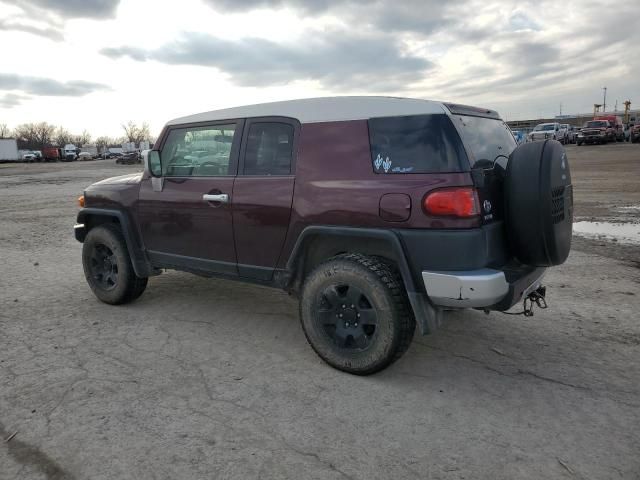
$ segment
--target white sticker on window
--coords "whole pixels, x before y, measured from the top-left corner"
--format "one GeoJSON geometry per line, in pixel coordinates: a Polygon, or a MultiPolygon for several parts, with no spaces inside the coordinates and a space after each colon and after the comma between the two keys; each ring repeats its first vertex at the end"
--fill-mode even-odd
{"type": "Polygon", "coordinates": [[[379,170],[382,165],[383,161],[383,160],[380,154],[379,153],[377,157],[374,161],[374,166],[376,170],[379,170]]]}
{"type": "Polygon", "coordinates": [[[387,155],[387,157],[383,159],[381,155],[379,153],[374,161],[374,166],[376,170],[380,170],[381,167],[384,171],[386,174],[391,168],[392,162],[389,158],[387,155]]]}

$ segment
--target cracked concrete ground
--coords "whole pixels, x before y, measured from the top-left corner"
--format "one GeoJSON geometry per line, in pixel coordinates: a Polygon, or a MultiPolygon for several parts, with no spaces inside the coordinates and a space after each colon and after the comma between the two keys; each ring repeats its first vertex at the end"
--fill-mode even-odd
{"type": "MultiPolygon", "coordinates": [[[[72,237],[77,195],[92,181],[140,168],[103,161],[89,163],[0,166],[0,479],[237,479],[272,478],[339,479],[540,479],[544,478],[637,479],[640,475],[640,271],[634,263],[607,257],[606,247],[573,251],[568,263],[549,272],[546,279],[550,307],[529,318],[471,312],[451,314],[437,335],[416,338],[407,354],[392,367],[373,377],[354,377],[329,368],[308,348],[298,322],[296,302],[280,291],[171,272],[152,279],[140,301],[118,308],[97,302],[83,279],[79,244],[72,237]]],[[[580,157],[591,146],[572,154],[577,203],[580,199],[580,157]]]]}

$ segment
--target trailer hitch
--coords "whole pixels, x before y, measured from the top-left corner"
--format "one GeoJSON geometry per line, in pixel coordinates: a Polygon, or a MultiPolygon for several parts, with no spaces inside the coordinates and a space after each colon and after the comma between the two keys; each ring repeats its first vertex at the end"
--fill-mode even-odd
{"type": "Polygon", "coordinates": [[[546,286],[539,286],[537,289],[531,292],[524,298],[523,303],[523,310],[519,312],[500,312],[509,315],[523,315],[526,317],[530,317],[534,316],[534,305],[541,309],[545,309],[549,307],[548,306],[545,298],[546,294],[546,286]]]}

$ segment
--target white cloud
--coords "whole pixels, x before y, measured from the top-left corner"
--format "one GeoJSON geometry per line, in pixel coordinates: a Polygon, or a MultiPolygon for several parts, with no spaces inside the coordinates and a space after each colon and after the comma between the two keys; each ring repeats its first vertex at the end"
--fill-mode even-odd
{"type": "Polygon", "coordinates": [[[178,3],[147,0],[31,0],[15,4],[0,1],[0,41],[4,46],[0,80],[0,106],[4,120],[13,125],[27,121],[47,121],[80,131],[87,127],[96,135],[121,133],[120,124],[130,119],[149,122],[156,133],[169,118],[204,110],[264,101],[337,94],[396,94],[469,103],[498,109],[505,117],[518,118],[556,114],[562,101],[564,112],[589,111],[601,97],[601,86],[609,86],[609,99],[640,101],[640,56],[633,53],[640,40],[640,32],[623,19],[639,18],[640,6],[637,2],[570,0],[562,4],[563,15],[558,15],[558,2],[461,0],[450,2],[419,0],[382,0],[360,1],[334,0],[182,0],[178,3]]]}

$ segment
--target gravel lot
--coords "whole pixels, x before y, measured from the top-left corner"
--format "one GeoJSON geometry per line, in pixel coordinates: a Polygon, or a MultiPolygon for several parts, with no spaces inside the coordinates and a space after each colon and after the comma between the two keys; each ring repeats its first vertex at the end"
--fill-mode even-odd
{"type": "MultiPolygon", "coordinates": [[[[451,315],[437,335],[416,338],[404,358],[377,376],[358,378],[327,367],[307,345],[298,322],[296,303],[282,292],[172,272],[151,279],[146,294],[130,306],[110,307],[96,300],[83,279],[79,245],[71,231],[77,209],[75,199],[88,183],[141,168],[104,161],[82,163],[0,165],[0,479],[194,479],[199,478],[418,479],[638,479],[640,475],[640,249],[599,240],[577,240],[568,262],[547,274],[549,308],[529,319],[474,311],[451,315]]],[[[628,206],[640,205],[640,145],[623,144],[606,146],[568,147],[575,187],[576,215],[581,219],[637,220],[638,212],[628,206]]]]}

